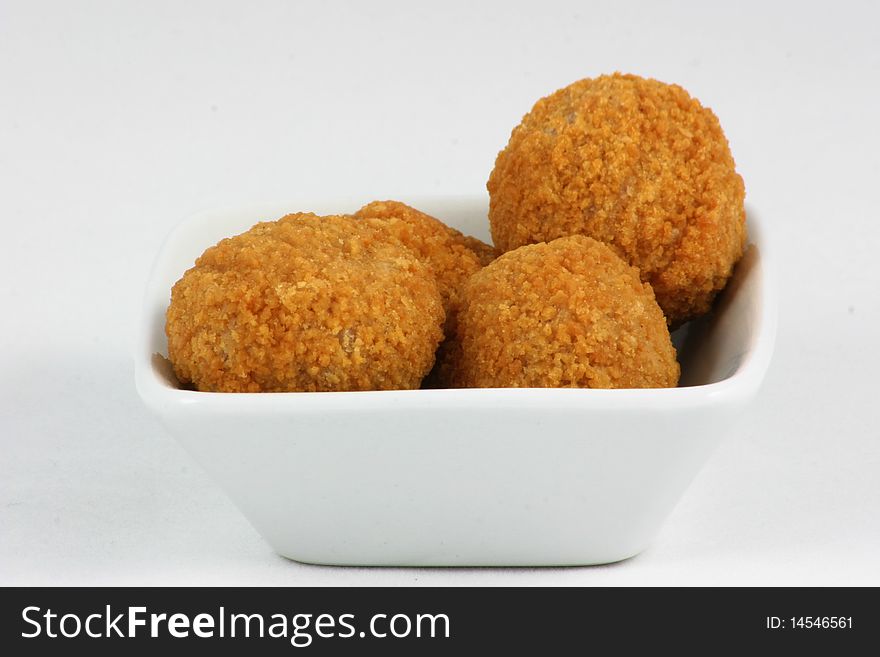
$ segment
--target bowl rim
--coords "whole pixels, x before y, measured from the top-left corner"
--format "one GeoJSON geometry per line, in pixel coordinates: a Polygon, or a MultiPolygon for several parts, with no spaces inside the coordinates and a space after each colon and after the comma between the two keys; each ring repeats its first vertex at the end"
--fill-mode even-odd
{"type": "MultiPolygon", "coordinates": [[[[581,388],[487,388],[320,392],[274,392],[230,393],[184,390],[167,385],[153,365],[154,351],[151,346],[156,311],[161,298],[168,295],[158,281],[170,258],[171,247],[187,232],[200,223],[219,214],[251,214],[255,216],[273,216],[282,208],[313,207],[360,207],[352,197],[340,197],[334,199],[256,204],[208,209],[190,215],[174,227],[165,238],[153,262],[146,287],[133,352],[136,387],[144,402],[155,410],[177,404],[193,410],[200,408],[214,412],[271,411],[317,412],[381,408],[438,409],[476,406],[503,409],[538,407],[543,409],[590,408],[634,408],[667,410],[745,400],[756,393],[769,367],[774,347],[777,328],[777,294],[773,253],[759,215],[746,203],[749,243],[758,246],[760,255],[760,300],[759,327],[752,345],[735,372],[721,381],[702,385],[671,388],[599,389],[581,388]]],[[[427,209],[437,205],[486,203],[485,195],[430,195],[414,197],[404,202],[427,209]]]]}

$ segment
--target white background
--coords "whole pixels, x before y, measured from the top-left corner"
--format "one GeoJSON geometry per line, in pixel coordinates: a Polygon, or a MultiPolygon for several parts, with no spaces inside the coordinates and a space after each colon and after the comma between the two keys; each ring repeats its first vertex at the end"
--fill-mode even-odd
{"type": "Polygon", "coordinates": [[[0,0],[0,450],[0,584],[484,584],[488,585],[775,584],[880,584],[880,270],[877,265],[880,188],[880,5],[872,2],[584,3],[418,3],[240,2],[47,3],[0,0]],[[763,216],[780,266],[780,326],[773,368],[740,436],[724,443],[697,479],[650,549],[625,563],[605,567],[550,569],[362,569],[305,566],[278,558],[141,404],[133,386],[131,347],[142,293],[152,260],[168,230],[191,212],[209,207],[338,194],[372,197],[479,193],[510,131],[537,98],[575,80],[618,69],[679,83],[716,111],[727,133],[752,206],[763,216]]]}

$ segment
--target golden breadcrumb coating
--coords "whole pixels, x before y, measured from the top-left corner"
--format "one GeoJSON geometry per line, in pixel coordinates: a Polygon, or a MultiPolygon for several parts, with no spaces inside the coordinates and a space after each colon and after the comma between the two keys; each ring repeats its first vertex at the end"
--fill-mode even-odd
{"type": "Polygon", "coordinates": [[[666,322],[650,287],[640,280],[638,270],[626,264],[607,246],[586,236],[572,236],[524,247],[506,253],[471,278],[465,288],[457,326],[461,351],[454,365],[454,382],[461,387],[558,387],[631,388],[675,387],[679,377],[679,367],[666,322]]]}
{"type": "Polygon", "coordinates": [[[354,216],[369,221],[374,225],[387,231],[415,253],[435,274],[447,314],[454,313],[461,288],[470,276],[481,268],[483,259],[488,259],[490,253],[494,256],[494,249],[474,238],[466,236],[437,219],[405,204],[397,201],[374,201],[359,209],[354,216]]]}
{"type": "Polygon", "coordinates": [[[435,368],[423,384],[428,387],[448,387],[448,368],[446,364],[451,352],[458,349],[454,342],[456,317],[460,300],[461,291],[470,276],[497,257],[495,249],[473,237],[466,236],[437,219],[403,203],[389,200],[369,203],[356,212],[355,216],[388,233],[405,245],[432,270],[436,278],[446,314],[445,333],[447,337],[438,350],[435,368]]]}
{"type": "Polygon", "coordinates": [[[494,243],[503,251],[572,234],[586,234],[611,246],[620,256],[640,269],[643,281],[649,282],[671,325],[677,325],[707,311],[715,294],[723,288],[744,248],[746,237],[743,184],[716,116],[680,87],[630,75],[617,74],[578,81],[537,102],[512,133],[507,147],[499,154],[487,185],[490,195],[490,221],[494,243]]]}
{"type": "Polygon", "coordinates": [[[486,266],[498,257],[499,253],[498,249],[491,245],[485,243],[475,237],[467,235],[461,235],[461,243],[467,247],[476,254],[482,266],[486,266]]]}
{"type": "Polygon", "coordinates": [[[384,233],[350,216],[318,216],[311,214],[291,214],[277,221],[260,223],[241,235],[223,240],[207,250],[174,286],[166,318],[169,358],[180,381],[203,391],[242,392],[277,391],[332,391],[417,388],[433,364],[435,350],[442,337],[444,314],[440,295],[431,272],[407,248],[384,233]]]}

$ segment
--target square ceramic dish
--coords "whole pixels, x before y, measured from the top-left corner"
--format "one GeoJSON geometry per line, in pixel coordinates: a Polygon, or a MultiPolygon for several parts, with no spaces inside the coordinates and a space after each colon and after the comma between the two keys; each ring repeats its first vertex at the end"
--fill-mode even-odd
{"type": "MultiPolygon", "coordinates": [[[[220,485],[257,530],[280,555],[303,562],[356,565],[584,565],[618,561],[637,554],[647,546],[718,442],[735,433],[768,368],[775,337],[775,302],[764,241],[755,213],[749,212],[750,247],[711,316],[675,333],[682,369],[682,386],[675,389],[594,390],[590,389],[486,389],[311,393],[204,393],[179,389],[165,358],[164,316],[172,286],[205,248],[258,222],[298,210],[322,214],[352,212],[370,199],[347,199],[320,202],[301,202],[201,213],[184,222],[168,237],[156,261],[148,287],[136,356],[136,382],[144,402],[220,485]]],[[[465,232],[487,238],[486,198],[403,198],[465,232]]]]}

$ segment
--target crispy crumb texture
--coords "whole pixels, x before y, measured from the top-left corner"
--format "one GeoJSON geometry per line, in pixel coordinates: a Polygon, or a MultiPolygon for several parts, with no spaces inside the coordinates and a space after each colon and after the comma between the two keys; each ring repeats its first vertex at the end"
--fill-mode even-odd
{"type": "Polygon", "coordinates": [[[512,133],[507,147],[499,154],[487,184],[490,196],[490,221],[494,243],[503,251],[572,234],[586,234],[611,246],[617,254],[640,269],[642,280],[649,282],[671,325],[676,325],[707,312],[716,293],[724,287],[744,249],[746,238],[743,184],[716,116],[680,87],[630,75],[617,74],[578,81],[537,102],[512,133]]]}
{"type": "Polygon", "coordinates": [[[675,387],[679,377],[679,367],[663,313],[656,302],[651,287],[640,280],[638,270],[627,265],[607,246],[586,236],[571,236],[550,242],[526,246],[507,253],[473,276],[465,288],[457,326],[460,349],[454,364],[453,382],[459,387],[555,387],[634,388],[675,387]]]}
{"type": "Polygon", "coordinates": [[[401,202],[389,200],[369,203],[355,213],[356,217],[363,219],[378,229],[386,231],[406,246],[431,269],[436,278],[446,313],[445,333],[446,339],[438,350],[436,366],[424,383],[425,387],[450,387],[448,363],[451,353],[459,348],[455,343],[455,328],[461,293],[468,279],[497,256],[495,248],[473,237],[464,235],[441,221],[401,202]]]}
{"type": "Polygon", "coordinates": [[[406,246],[421,260],[430,267],[435,276],[447,312],[454,311],[457,306],[461,288],[470,276],[481,268],[483,259],[488,259],[490,252],[494,257],[494,249],[474,238],[466,236],[437,219],[398,201],[375,201],[366,205],[356,212],[354,216],[364,220],[377,229],[385,231],[406,246]]]}
{"type": "Polygon", "coordinates": [[[353,217],[292,214],[273,222],[260,223],[241,235],[225,239],[207,250],[174,286],[166,316],[169,357],[179,380],[202,391],[239,392],[280,391],[333,391],[416,388],[433,365],[436,348],[441,339],[444,314],[441,298],[431,271],[397,240],[353,217]]]}
{"type": "Polygon", "coordinates": [[[467,235],[460,235],[461,243],[472,251],[476,255],[482,266],[486,266],[499,256],[499,252],[495,247],[484,242],[475,237],[467,235]]]}

